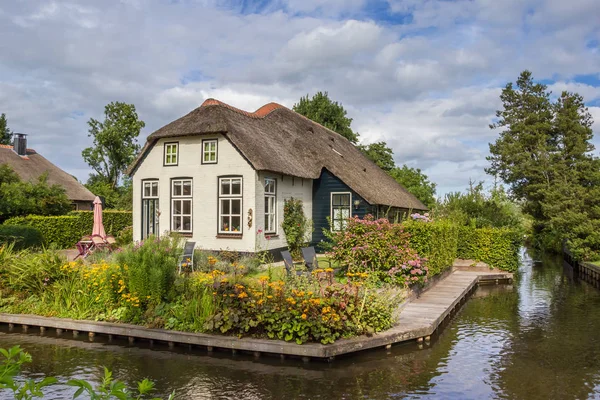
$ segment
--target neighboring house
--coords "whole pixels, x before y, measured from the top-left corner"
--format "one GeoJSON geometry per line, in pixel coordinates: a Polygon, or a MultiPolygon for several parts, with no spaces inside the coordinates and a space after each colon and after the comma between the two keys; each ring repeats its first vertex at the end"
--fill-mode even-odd
{"type": "Polygon", "coordinates": [[[67,197],[71,200],[74,210],[92,210],[95,196],[71,175],[56,166],[32,149],[28,149],[26,136],[22,134],[14,134],[14,146],[6,145],[0,145],[0,164],[8,164],[23,181],[36,181],[42,174],[47,173],[47,181],[49,185],[58,185],[64,188],[67,197]]]}
{"type": "Polygon", "coordinates": [[[213,250],[225,249],[243,252],[283,249],[287,247],[282,227],[284,200],[293,197],[303,201],[306,216],[313,221],[312,243],[317,244],[324,239],[322,229],[329,229],[328,218],[332,221],[334,230],[343,226],[347,217],[371,213],[377,216],[397,215],[408,210],[427,210],[422,203],[366,157],[344,137],[278,104],[270,103],[250,114],[213,99],[208,99],[199,108],[161,128],[150,135],[140,155],[128,171],[133,179],[134,240],[141,240],[151,234],[159,234],[165,231],[177,231],[197,242],[198,247],[213,250]]]}

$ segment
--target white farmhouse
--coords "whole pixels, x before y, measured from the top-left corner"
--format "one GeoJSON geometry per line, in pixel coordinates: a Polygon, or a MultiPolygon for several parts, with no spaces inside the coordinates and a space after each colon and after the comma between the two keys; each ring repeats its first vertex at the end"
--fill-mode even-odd
{"type": "Polygon", "coordinates": [[[165,126],[150,135],[139,157],[128,170],[133,182],[133,206],[134,240],[141,240],[152,234],[161,234],[166,231],[176,231],[196,242],[198,247],[210,250],[226,250],[250,253],[260,250],[276,251],[287,247],[282,227],[284,199],[295,198],[303,200],[305,215],[313,221],[312,243],[316,244],[324,239],[322,229],[329,229],[329,218],[335,229],[341,227],[348,216],[380,215],[426,209],[424,205],[386,173],[365,157],[355,146],[342,136],[278,104],[269,103],[251,114],[210,98],[198,108],[165,126]]]}

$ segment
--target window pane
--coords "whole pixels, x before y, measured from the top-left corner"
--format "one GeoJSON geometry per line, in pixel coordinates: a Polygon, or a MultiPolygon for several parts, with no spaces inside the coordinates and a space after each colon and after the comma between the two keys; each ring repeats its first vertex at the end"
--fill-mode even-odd
{"type": "Polygon", "coordinates": [[[265,231],[268,232],[271,230],[270,221],[270,217],[269,215],[265,215],[264,223],[265,225],[265,231]]]}
{"type": "Polygon", "coordinates": [[[150,185],[148,183],[144,183],[144,196],[146,197],[150,196],[150,185]]]}
{"type": "Polygon", "coordinates": [[[191,181],[184,181],[183,184],[183,195],[186,196],[191,196],[192,192],[191,181]]]}
{"type": "Polygon", "coordinates": [[[231,214],[234,215],[240,215],[241,213],[241,200],[237,199],[232,199],[231,202],[231,207],[232,209],[231,214]]]}
{"type": "Polygon", "coordinates": [[[226,199],[222,199],[224,200],[221,200],[221,214],[224,215],[228,215],[231,213],[230,210],[230,201],[226,199]]]}
{"type": "Polygon", "coordinates": [[[221,182],[221,195],[229,195],[230,193],[230,179],[222,179],[221,182]]]}
{"type": "Polygon", "coordinates": [[[270,204],[269,197],[265,197],[265,213],[269,213],[270,211],[270,206],[269,208],[270,204]]]}
{"type": "Polygon", "coordinates": [[[241,223],[241,218],[239,217],[231,217],[231,221],[232,229],[233,232],[239,232],[241,227],[240,221],[241,223]]]}
{"type": "Polygon", "coordinates": [[[173,201],[173,215],[180,215],[182,214],[181,201],[177,200],[175,201],[173,201]]]}
{"type": "Polygon", "coordinates": [[[182,192],[181,183],[181,181],[174,181],[173,184],[173,196],[181,196],[182,192]]]}
{"type": "Polygon", "coordinates": [[[210,161],[216,161],[216,153],[210,153],[210,161]]]}
{"type": "Polygon", "coordinates": [[[187,201],[182,201],[183,205],[183,214],[190,215],[191,215],[191,201],[189,200],[185,200],[187,201]]]}
{"type": "Polygon", "coordinates": [[[181,230],[181,217],[175,216],[173,218],[173,229],[174,231],[178,231],[181,230]]]}
{"type": "Polygon", "coordinates": [[[222,216],[221,219],[221,230],[224,231],[229,231],[229,217],[226,216],[222,216]]]}
{"type": "Polygon", "coordinates": [[[183,228],[183,230],[188,231],[192,230],[191,229],[191,217],[189,216],[184,216],[183,218],[182,216],[183,224],[182,222],[183,228]]]}
{"type": "Polygon", "coordinates": [[[232,181],[231,194],[236,195],[241,195],[241,179],[232,179],[232,181]]]}
{"type": "Polygon", "coordinates": [[[269,200],[270,205],[269,207],[269,211],[274,214],[275,214],[276,210],[276,202],[275,204],[276,198],[274,197],[270,197],[269,200]]]}

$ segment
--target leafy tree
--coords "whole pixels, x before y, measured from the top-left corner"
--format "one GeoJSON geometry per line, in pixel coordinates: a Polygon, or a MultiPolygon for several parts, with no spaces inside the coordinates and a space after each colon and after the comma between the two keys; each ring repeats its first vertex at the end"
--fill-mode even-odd
{"type": "Polygon", "coordinates": [[[47,182],[47,174],[40,176],[37,181],[27,182],[23,182],[8,165],[0,165],[0,221],[14,216],[33,215],[63,215],[71,210],[71,201],[67,198],[64,188],[58,185],[49,185],[47,182]]]}
{"type": "Polygon", "coordinates": [[[498,121],[490,127],[503,129],[495,143],[490,144],[490,167],[486,171],[499,177],[509,185],[511,195],[516,199],[523,202],[524,211],[534,219],[534,237],[538,246],[558,250],[564,240],[575,255],[583,259],[600,257],[600,161],[592,153],[595,147],[591,144],[593,120],[584,104],[583,98],[577,94],[565,92],[553,103],[545,85],[534,82],[530,71],[524,71],[518,79],[516,89],[510,82],[502,91],[503,110],[497,111],[498,121]]]}
{"type": "Polygon", "coordinates": [[[3,112],[0,116],[0,144],[5,145],[11,145],[12,143],[12,133],[10,129],[8,128],[6,115],[3,112]]]}
{"type": "Polygon", "coordinates": [[[98,175],[91,175],[86,184],[84,185],[93,193],[104,198],[104,204],[106,209],[132,210],[133,196],[131,180],[127,177],[122,177],[122,185],[113,188],[111,183],[106,180],[105,178],[98,175]]]}
{"type": "Polygon", "coordinates": [[[337,102],[332,101],[329,97],[327,92],[318,92],[310,99],[308,95],[300,99],[299,103],[293,105],[293,110],[298,113],[338,133],[346,138],[354,144],[358,143],[359,134],[353,131],[350,126],[353,118],[347,118],[347,113],[343,106],[337,102]]]}
{"type": "Polygon", "coordinates": [[[467,192],[454,192],[446,194],[445,199],[435,206],[435,215],[453,220],[460,225],[478,228],[491,227],[509,227],[521,231],[525,225],[525,219],[521,211],[520,205],[512,201],[501,186],[492,188],[488,193],[483,189],[483,182],[475,184],[471,182],[467,192]]]}
{"type": "Polygon", "coordinates": [[[112,102],[105,106],[105,120],[101,122],[92,118],[88,123],[89,127],[89,136],[94,138],[94,146],[83,150],[82,156],[99,177],[103,178],[113,189],[117,187],[126,168],[134,159],[140,148],[137,142],[137,138],[145,123],[139,119],[134,105],[120,102],[112,102]]]}
{"type": "Polygon", "coordinates": [[[419,168],[411,168],[405,165],[401,167],[395,167],[389,171],[389,174],[399,183],[428,207],[431,207],[435,204],[436,184],[429,181],[429,178],[419,168]]]}
{"type": "Polygon", "coordinates": [[[383,141],[379,141],[368,145],[359,145],[358,148],[372,161],[378,166],[382,169],[387,172],[391,171],[395,167],[395,163],[393,157],[393,152],[391,148],[387,146],[387,143],[383,141]]]}

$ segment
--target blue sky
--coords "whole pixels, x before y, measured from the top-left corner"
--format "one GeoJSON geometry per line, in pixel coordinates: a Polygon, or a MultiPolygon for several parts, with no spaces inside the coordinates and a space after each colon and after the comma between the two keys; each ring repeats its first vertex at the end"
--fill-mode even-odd
{"type": "Polygon", "coordinates": [[[82,149],[92,144],[87,134],[88,118],[102,118],[104,104],[116,100],[134,103],[146,125],[140,139],[198,106],[210,96],[251,111],[272,100],[290,107],[302,96],[324,90],[345,106],[364,143],[385,139],[393,149],[397,163],[422,168],[438,186],[438,195],[466,188],[470,179],[492,181],[484,172],[488,145],[499,134],[487,128],[500,104],[499,95],[502,87],[527,68],[556,94],[566,90],[582,93],[596,122],[594,132],[600,133],[600,8],[595,0],[442,0],[197,0],[155,0],[55,1],[0,2],[0,71],[0,112],[6,112],[11,129],[29,134],[30,146],[83,181],[90,172],[80,156],[82,149]]]}

